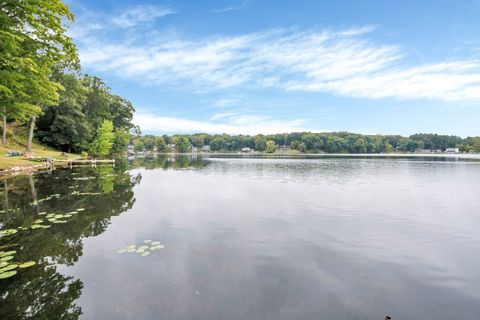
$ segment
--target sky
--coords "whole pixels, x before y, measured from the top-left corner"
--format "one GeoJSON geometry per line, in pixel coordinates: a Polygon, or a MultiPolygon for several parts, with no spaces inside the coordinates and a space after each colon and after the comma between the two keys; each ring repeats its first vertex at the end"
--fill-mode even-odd
{"type": "Polygon", "coordinates": [[[146,133],[156,134],[191,133],[265,134],[298,131],[324,132],[345,131],[367,134],[396,134],[433,133],[458,135],[462,137],[480,135],[480,0],[361,0],[294,0],[207,0],[201,1],[71,0],[69,6],[77,18],[68,31],[78,46],[83,72],[101,77],[111,87],[113,92],[131,101],[136,109],[134,121],[146,133]]]}

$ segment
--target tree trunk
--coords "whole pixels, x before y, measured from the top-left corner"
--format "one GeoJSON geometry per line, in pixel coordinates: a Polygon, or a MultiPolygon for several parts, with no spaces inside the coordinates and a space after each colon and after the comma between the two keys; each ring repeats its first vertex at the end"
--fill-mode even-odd
{"type": "Polygon", "coordinates": [[[30,152],[32,147],[32,143],[34,131],[35,124],[36,118],[36,116],[32,116],[30,123],[28,139],[27,144],[27,151],[29,151],[30,152]]]}
{"type": "Polygon", "coordinates": [[[4,105],[3,110],[3,127],[2,140],[2,144],[5,145],[6,143],[6,133],[7,127],[6,112],[6,108],[4,105]]]}
{"type": "Polygon", "coordinates": [[[4,191],[3,189],[4,195],[4,201],[3,208],[7,213],[9,208],[8,197],[8,186],[7,179],[4,179],[4,191]]]}

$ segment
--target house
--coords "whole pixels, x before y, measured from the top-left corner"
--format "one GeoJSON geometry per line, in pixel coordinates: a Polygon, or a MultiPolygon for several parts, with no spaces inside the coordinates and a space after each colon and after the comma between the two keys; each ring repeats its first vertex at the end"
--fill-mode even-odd
{"type": "Polygon", "coordinates": [[[469,150],[469,153],[472,154],[476,154],[480,153],[480,150],[469,150]]]}
{"type": "Polygon", "coordinates": [[[202,147],[202,152],[210,152],[210,149],[211,151],[210,145],[206,145],[202,147]]]}
{"type": "Polygon", "coordinates": [[[459,148],[446,148],[445,153],[458,153],[460,152],[459,148]]]}
{"type": "Polygon", "coordinates": [[[427,154],[432,152],[431,151],[430,149],[417,149],[416,148],[415,153],[423,154],[427,154]]]}
{"type": "Polygon", "coordinates": [[[241,152],[246,152],[246,153],[254,151],[252,149],[248,147],[245,147],[241,149],[241,152]]]}

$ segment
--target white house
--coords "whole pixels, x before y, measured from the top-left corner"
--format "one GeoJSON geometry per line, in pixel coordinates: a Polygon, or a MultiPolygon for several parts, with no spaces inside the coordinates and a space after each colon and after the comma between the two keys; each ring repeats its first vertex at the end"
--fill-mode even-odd
{"type": "Polygon", "coordinates": [[[445,153],[458,153],[460,152],[459,148],[446,148],[445,153]]]}

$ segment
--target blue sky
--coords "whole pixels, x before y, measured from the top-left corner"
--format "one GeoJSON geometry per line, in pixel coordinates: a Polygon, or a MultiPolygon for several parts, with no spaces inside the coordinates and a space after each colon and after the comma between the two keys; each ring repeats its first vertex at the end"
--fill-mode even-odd
{"type": "Polygon", "coordinates": [[[145,133],[167,133],[198,132],[242,134],[275,133],[294,131],[347,131],[369,134],[411,134],[421,132],[431,132],[464,136],[480,135],[480,0],[390,1],[353,0],[333,1],[300,0],[162,1],[83,0],[71,2],[70,6],[77,19],[69,31],[78,46],[84,72],[102,77],[114,92],[132,101],[137,110],[135,121],[145,133]]]}

